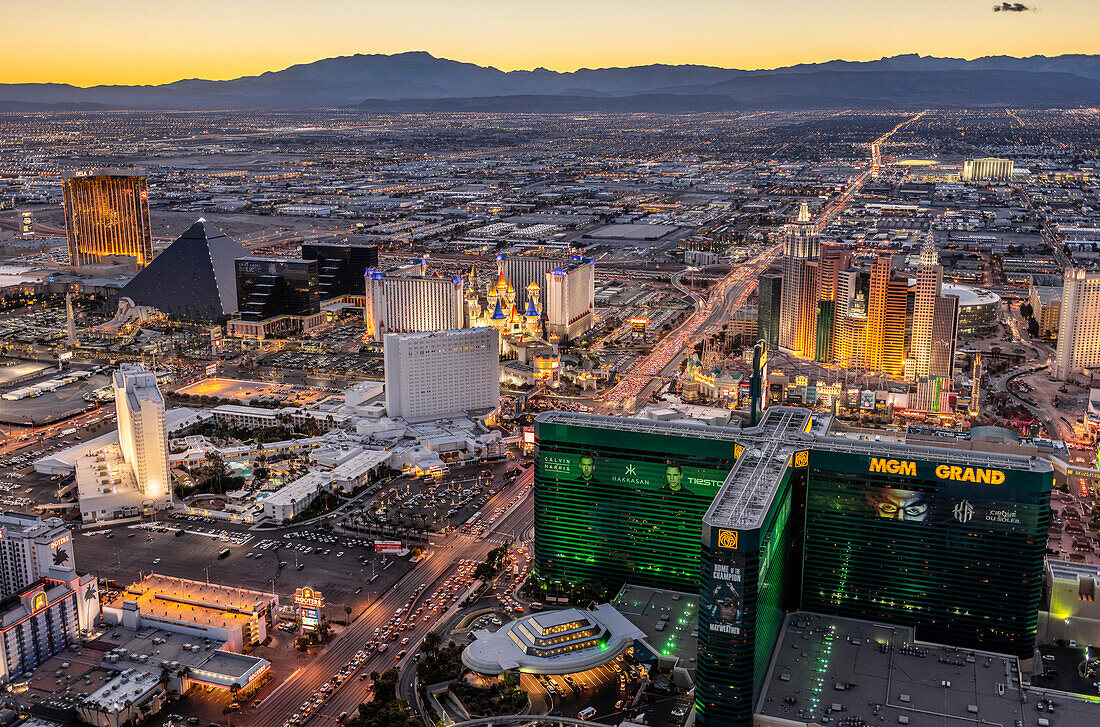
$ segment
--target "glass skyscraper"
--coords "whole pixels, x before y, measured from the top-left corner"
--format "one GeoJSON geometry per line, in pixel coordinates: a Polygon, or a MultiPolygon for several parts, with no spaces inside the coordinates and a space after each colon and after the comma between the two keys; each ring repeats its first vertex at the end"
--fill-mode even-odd
{"type": "Polygon", "coordinates": [[[63,182],[64,206],[70,265],[85,265],[97,263],[109,256],[129,256],[135,258],[138,267],[142,268],[152,260],[152,248],[146,176],[137,172],[104,170],[93,172],[79,172],[66,176],[63,182]]]}
{"type": "Polygon", "coordinates": [[[694,592],[699,580],[699,523],[734,462],[733,442],[701,437],[706,426],[666,427],[664,433],[654,432],[651,426],[635,427],[637,420],[606,417],[584,417],[584,422],[571,423],[569,415],[552,412],[541,415],[536,424],[539,456],[537,461],[534,518],[537,535],[534,548],[539,577],[551,581],[599,583],[615,590],[625,582],[694,592]]]}
{"type": "Polygon", "coordinates": [[[758,283],[758,337],[767,342],[769,350],[778,350],[781,303],[782,275],[760,275],[758,283]]]}

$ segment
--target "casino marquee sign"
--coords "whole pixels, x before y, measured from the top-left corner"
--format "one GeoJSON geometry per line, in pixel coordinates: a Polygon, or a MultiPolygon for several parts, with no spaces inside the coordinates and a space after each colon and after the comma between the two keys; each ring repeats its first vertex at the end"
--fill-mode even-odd
{"type": "Polygon", "coordinates": [[[812,450],[809,457],[810,472],[848,474],[858,479],[879,477],[949,487],[969,487],[983,490],[1006,487],[1023,491],[1045,491],[1053,485],[1053,471],[1040,468],[1014,469],[1010,467],[980,466],[980,462],[948,461],[907,457],[903,447],[895,453],[887,450],[880,456],[812,450]]]}
{"type": "Polygon", "coordinates": [[[299,606],[313,608],[323,608],[324,604],[324,598],[321,592],[315,590],[309,587],[303,587],[296,589],[294,596],[294,603],[299,606]]]}

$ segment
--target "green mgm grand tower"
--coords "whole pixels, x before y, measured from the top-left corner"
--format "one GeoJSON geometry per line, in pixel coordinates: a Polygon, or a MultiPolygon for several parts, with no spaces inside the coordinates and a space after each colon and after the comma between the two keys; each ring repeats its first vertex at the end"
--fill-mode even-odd
{"type": "Polygon", "coordinates": [[[912,626],[921,640],[1030,657],[1035,639],[1053,472],[1048,461],[1030,457],[830,436],[831,419],[800,408],[771,408],[756,428],[745,429],[551,412],[539,416],[536,426],[538,454],[535,482],[535,563],[540,578],[615,586],[632,583],[699,593],[699,652],[696,677],[697,718],[703,727],[749,727],[785,612],[799,610],[912,626]]]}

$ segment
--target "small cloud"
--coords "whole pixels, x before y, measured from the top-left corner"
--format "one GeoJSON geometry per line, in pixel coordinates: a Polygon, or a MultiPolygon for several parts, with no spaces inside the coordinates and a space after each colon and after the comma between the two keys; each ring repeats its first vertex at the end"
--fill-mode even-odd
{"type": "Polygon", "coordinates": [[[1034,9],[1022,3],[1017,2],[1013,3],[1007,2],[1003,2],[999,5],[993,5],[993,12],[1008,12],[1015,13],[1028,12],[1034,9]]]}

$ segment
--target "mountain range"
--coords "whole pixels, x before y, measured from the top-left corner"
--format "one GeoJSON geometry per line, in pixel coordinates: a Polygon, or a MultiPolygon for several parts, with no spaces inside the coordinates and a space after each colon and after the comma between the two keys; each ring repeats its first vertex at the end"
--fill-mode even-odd
{"type": "Polygon", "coordinates": [[[840,60],[765,70],[745,70],[696,65],[652,65],[559,72],[543,69],[510,71],[434,57],[424,51],[387,55],[359,55],[330,58],[257,75],[222,81],[193,79],[158,85],[105,85],[86,87],[49,83],[0,84],[0,111],[141,109],[162,110],[356,108],[370,112],[477,111],[518,112],[657,112],[666,113],[757,109],[964,107],[1065,107],[1100,106],[1100,55],[1075,55],[1018,57],[992,56],[970,60],[909,54],[862,62],[840,60]]]}

